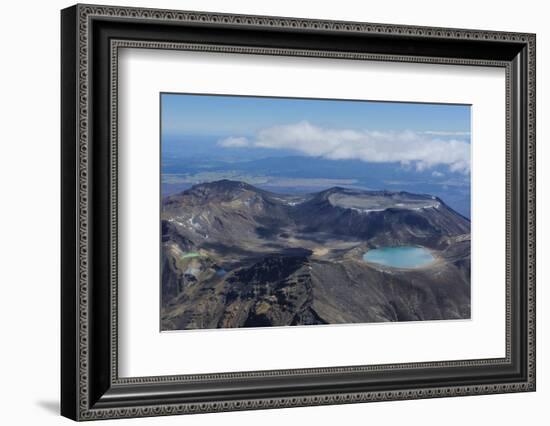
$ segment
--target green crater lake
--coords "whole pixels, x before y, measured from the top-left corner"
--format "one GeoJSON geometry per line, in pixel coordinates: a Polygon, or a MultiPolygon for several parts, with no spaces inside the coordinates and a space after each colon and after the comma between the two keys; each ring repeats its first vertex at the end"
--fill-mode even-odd
{"type": "Polygon", "coordinates": [[[434,258],[430,251],[422,247],[408,246],[397,246],[393,247],[384,247],[370,250],[363,255],[363,260],[370,262],[398,268],[415,268],[424,266],[434,261],[434,258]]]}

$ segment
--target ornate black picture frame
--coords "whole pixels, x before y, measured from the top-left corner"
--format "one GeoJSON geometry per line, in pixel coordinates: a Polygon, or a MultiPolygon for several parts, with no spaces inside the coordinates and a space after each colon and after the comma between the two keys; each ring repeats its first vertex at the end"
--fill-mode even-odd
{"type": "Polygon", "coordinates": [[[531,34],[300,19],[83,5],[76,5],[61,12],[62,88],[62,177],[62,267],[61,300],[62,339],[61,414],[75,420],[84,420],[256,409],[528,391],[535,391],[535,35],[531,34]],[[503,67],[506,71],[507,146],[506,183],[506,352],[505,358],[418,363],[353,366],[329,366],[322,368],[172,376],[124,378],[118,376],[117,277],[117,55],[119,48],[176,49],[284,56],[294,56],[503,67]]]}

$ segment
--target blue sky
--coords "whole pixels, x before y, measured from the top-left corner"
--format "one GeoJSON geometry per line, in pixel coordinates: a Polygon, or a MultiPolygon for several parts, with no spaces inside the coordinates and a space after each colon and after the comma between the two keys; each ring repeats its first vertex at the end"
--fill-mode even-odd
{"type": "Polygon", "coordinates": [[[305,99],[199,95],[161,94],[163,134],[168,135],[250,136],[264,128],[303,121],[319,126],[337,129],[345,129],[389,131],[401,131],[470,132],[470,107],[466,105],[428,104],[387,102],[316,100],[305,99]]]}
{"type": "Polygon", "coordinates": [[[331,160],[358,160],[368,163],[397,163],[422,170],[444,165],[452,172],[470,173],[470,105],[460,105],[331,100],[176,94],[161,94],[163,151],[168,152],[191,148],[201,136],[210,138],[208,146],[212,155],[232,153],[244,158],[252,152],[285,153],[331,160]]]}

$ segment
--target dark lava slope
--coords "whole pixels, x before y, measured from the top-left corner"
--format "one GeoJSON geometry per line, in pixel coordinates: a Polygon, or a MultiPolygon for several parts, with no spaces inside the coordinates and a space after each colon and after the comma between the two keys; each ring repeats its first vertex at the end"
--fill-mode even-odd
{"type": "Polygon", "coordinates": [[[402,192],[366,191],[337,188],[303,196],[274,194],[241,182],[225,180],[198,185],[164,200],[162,212],[162,330],[204,328],[274,326],[470,318],[470,222],[435,197],[402,192]],[[365,262],[361,257],[368,249],[389,245],[419,245],[430,249],[436,260],[426,267],[411,269],[390,268],[365,262]]]}

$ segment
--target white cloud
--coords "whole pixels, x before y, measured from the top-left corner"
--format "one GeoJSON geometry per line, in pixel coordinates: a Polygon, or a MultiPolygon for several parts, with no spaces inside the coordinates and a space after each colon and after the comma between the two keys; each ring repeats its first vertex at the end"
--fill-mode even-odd
{"type": "Polygon", "coordinates": [[[442,173],[437,171],[433,171],[432,174],[433,177],[442,177],[445,175],[442,173]]]}
{"type": "Polygon", "coordinates": [[[318,127],[306,121],[298,123],[271,127],[259,131],[254,141],[250,142],[244,138],[229,138],[224,140],[224,146],[252,146],[273,149],[281,149],[294,150],[306,155],[336,160],[358,159],[367,162],[399,162],[404,165],[413,166],[420,171],[438,165],[447,165],[452,172],[470,173],[470,144],[458,138],[438,138],[434,135],[429,135],[425,132],[403,131],[381,131],[334,129],[318,127]]]}
{"type": "Polygon", "coordinates": [[[247,138],[243,137],[229,137],[219,141],[218,144],[219,145],[223,147],[234,148],[245,147],[249,145],[249,142],[247,138]]]}
{"type": "Polygon", "coordinates": [[[442,136],[470,136],[470,132],[456,131],[424,131],[426,132],[422,132],[427,135],[442,136]]]}

